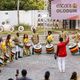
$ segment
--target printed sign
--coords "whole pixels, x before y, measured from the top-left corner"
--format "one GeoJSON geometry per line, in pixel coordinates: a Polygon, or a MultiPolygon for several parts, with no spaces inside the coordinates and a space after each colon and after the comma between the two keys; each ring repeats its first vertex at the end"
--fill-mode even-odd
{"type": "Polygon", "coordinates": [[[80,0],[53,0],[51,3],[51,17],[54,19],[65,19],[76,20],[80,20],[80,0]]]}

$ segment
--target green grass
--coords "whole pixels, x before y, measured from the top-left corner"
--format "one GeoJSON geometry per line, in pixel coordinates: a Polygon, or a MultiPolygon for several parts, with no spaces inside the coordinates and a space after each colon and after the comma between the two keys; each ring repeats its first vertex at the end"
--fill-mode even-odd
{"type": "MultiPolygon", "coordinates": [[[[72,33],[78,31],[76,32],[80,32],[79,30],[71,30],[67,29],[69,30],[59,29],[47,29],[46,31],[50,30],[54,33],[61,33],[59,32],[63,30],[69,33],[72,33]]],[[[38,34],[43,35],[45,31],[44,32],[44,28],[37,28],[36,30],[38,34]]],[[[32,34],[32,30],[31,32],[30,28],[29,28],[24,31],[19,33],[24,34],[26,33],[30,35],[32,34]]],[[[8,32],[6,31],[0,32],[0,34],[15,34],[16,32],[20,32],[16,30],[13,32],[8,32]]]]}

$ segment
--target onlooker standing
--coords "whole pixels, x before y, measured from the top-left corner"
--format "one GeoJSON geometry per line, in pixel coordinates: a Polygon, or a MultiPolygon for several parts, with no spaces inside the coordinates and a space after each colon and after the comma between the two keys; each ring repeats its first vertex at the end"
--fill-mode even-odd
{"type": "Polygon", "coordinates": [[[58,65],[60,72],[65,72],[65,59],[67,55],[66,49],[66,45],[67,45],[69,41],[69,36],[65,42],[63,42],[63,38],[60,37],[59,39],[60,43],[57,44],[57,51],[56,56],[57,54],[58,65]]]}
{"type": "Polygon", "coordinates": [[[23,77],[19,77],[21,78],[16,77],[16,80],[32,80],[30,79],[27,77],[26,78],[27,72],[24,68],[21,72],[22,76],[23,77]]]}
{"type": "Polygon", "coordinates": [[[71,76],[70,80],[77,80],[77,72],[73,72],[71,76]]]}
{"type": "Polygon", "coordinates": [[[11,78],[7,79],[10,80],[14,80],[11,78]]]}
{"type": "Polygon", "coordinates": [[[59,29],[60,23],[58,19],[56,22],[56,28],[59,29]]]}
{"type": "Polygon", "coordinates": [[[51,72],[47,71],[45,73],[44,79],[45,78],[44,80],[50,80],[49,77],[50,77],[50,73],[51,72]]]}

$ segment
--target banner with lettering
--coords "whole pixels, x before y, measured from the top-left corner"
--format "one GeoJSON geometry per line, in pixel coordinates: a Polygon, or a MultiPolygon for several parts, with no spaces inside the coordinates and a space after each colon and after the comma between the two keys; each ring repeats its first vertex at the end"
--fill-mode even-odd
{"type": "Polygon", "coordinates": [[[53,0],[51,3],[51,15],[52,19],[65,19],[76,20],[80,20],[80,0],[53,0]]]}

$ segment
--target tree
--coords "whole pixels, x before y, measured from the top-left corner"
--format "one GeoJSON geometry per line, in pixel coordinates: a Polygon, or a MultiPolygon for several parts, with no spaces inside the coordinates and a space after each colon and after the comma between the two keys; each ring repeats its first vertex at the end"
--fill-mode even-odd
{"type": "MultiPolygon", "coordinates": [[[[40,10],[44,9],[44,0],[20,0],[20,10],[40,10]]],[[[16,10],[17,8],[17,0],[0,0],[0,10],[16,10]]]]}

